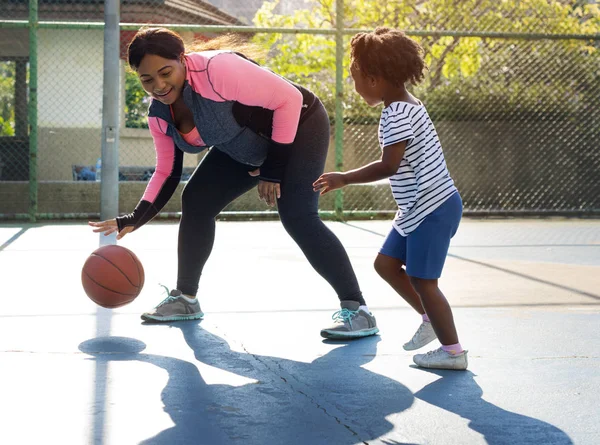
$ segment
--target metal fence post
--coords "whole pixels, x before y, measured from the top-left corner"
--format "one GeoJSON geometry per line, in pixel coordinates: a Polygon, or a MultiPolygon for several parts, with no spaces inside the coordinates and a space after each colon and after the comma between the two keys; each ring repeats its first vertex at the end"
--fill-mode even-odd
{"type": "Polygon", "coordinates": [[[37,113],[37,41],[38,19],[38,0],[29,0],[29,67],[30,71],[29,88],[28,118],[29,122],[29,218],[30,222],[35,222],[38,208],[38,192],[37,169],[38,136],[37,113]]]}
{"type": "Polygon", "coordinates": [[[120,31],[119,27],[120,15],[120,0],[105,0],[104,56],[103,93],[101,150],[101,158],[102,166],[101,173],[100,196],[101,200],[100,215],[101,220],[107,220],[118,216],[119,182],[118,173],[118,152],[120,115],[119,98],[121,88],[120,81],[120,31]]]}
{"type": "MultiPolygon", "coordinates": [[[[343,36],[344,26],[343,20],[344,14],[344,0],[336,0],[336,85],[335,108],[335,159],[336,171],[341,171],[343,168],[343,110],[343,68],[344,46],[343,36]]],[[[343,189],[338,189],[335,195],[334,209],[337,220],[344,220],[343,207],[343,189]]]]}

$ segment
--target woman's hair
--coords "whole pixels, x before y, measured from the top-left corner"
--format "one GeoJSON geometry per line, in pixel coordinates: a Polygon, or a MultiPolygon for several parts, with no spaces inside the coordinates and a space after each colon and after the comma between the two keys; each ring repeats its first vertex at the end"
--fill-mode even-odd
{"type": "Polygon", "coordinates": [[[363,74],[381,77],[397,87],[402,86],[408,81],[415,85],[423,79],[423,72],[426,68],[423,58],[423,49],[419,44],[407,36],[401,31],[379,26],[373,32],[367,33],[362,32],[355,35],[351,41],[351,67],[360,70],[363,74]]]}
{"type": "Polygon", "coordinates": [[[241,53],[250,58],[259,58],[264,56],[265,52],[258,46],[248,42],[237,34],[226,34],[207,40],[197,40],[187,47],[179,34],[166,28],[158,27],[143,27],[136,34],[130,42],[127,51],[127,58],[129,66],[133,69],[137,70],[144,56],[148,54],[153,54],[168,59],[175,60],[179,59],[182,53],[215,50],[229,50],[241,53]]]}

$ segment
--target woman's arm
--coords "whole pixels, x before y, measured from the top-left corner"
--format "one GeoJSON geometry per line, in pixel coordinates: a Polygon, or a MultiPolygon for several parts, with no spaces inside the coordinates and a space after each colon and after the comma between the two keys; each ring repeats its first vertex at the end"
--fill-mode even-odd
{"type": "Polygon", "coordinates": [[[268,109],[273,110],[273,123],[272,140],[280,144],[289,144],[294,141],[297,131],[302,105],[302,95],[298,89],[288,81],[274,73],[251,62],[233,53],[223,53],[215,56],[209,61],[207,71],[208,78],[215,92],[224,100],[235,101],[251,106],[257,106],[268,109]]]}
{"type": "Polygon", "coordinates": [[[162,119],[155,117],[149,117],[149,126],[156,152],[156,168],[140,201],[132,213],[117,218],[119,232],[125,227],[133,226],[134,230],[148,222],[158,214],[173,195],[180,181],[183,167],[183,152],[176,147],[172,138],[165,134],[167,123],[162,119]]]}

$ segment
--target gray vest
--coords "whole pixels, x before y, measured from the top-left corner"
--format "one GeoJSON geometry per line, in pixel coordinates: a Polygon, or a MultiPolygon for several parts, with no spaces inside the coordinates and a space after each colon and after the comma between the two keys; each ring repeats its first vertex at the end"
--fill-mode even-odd
{"type": "Polygon", "coordinates": [[[157,117],[169,123],[167,129],[161,129],[173,139],[176,146],[181,150],[187,153],[198,153],[209,147],[214,147],[225,153],[238,162],[252,166],[260,166],[265,159],[271,142],[270,138],[258,134],[246,126],[240,125],[234,116],[233,109],[235,102],[231,101],[218,102],[205,98],[194,91],[186,80],[183,91],[183,98],[185,103],[193,113],[195,126],[206,146],[194,146],[187,143],[177,130],[172,119],[170,107],[157,100],[153,100],[149,110],[148,117],[157,117]]]}

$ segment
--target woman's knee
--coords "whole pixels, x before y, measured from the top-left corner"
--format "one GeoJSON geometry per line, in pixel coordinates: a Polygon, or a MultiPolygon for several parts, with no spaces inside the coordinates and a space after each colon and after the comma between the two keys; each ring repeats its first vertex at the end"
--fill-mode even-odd
{"type": "Polygon", "coordinates": [[[181,197],[181,203],[182,215],[192,215],[195,217],[199,217],[213,219],[218,215],[224,206],[220,199],[214,192],[204,191],[200,191],[184,188],[181,197]]]}
{"type": "Polygon", "coordinates": [[[197,211],[201,208],[201,204],[198,199],[194,199],[193,194],[188,191],[184,187],[181,197],[181,204],[182,214],[194,214],[199,212],[197,211]]]}
{"type": "Polygon", "coordinates": [[[302,211],[301,209],[297,209],[289,211],[280,208],[279,211],[280,219],[282,224],[288,233],[292,234],[305,231],[310,231],[312,226],[323,224],[319,217],[317,212],[302,211]]]}

